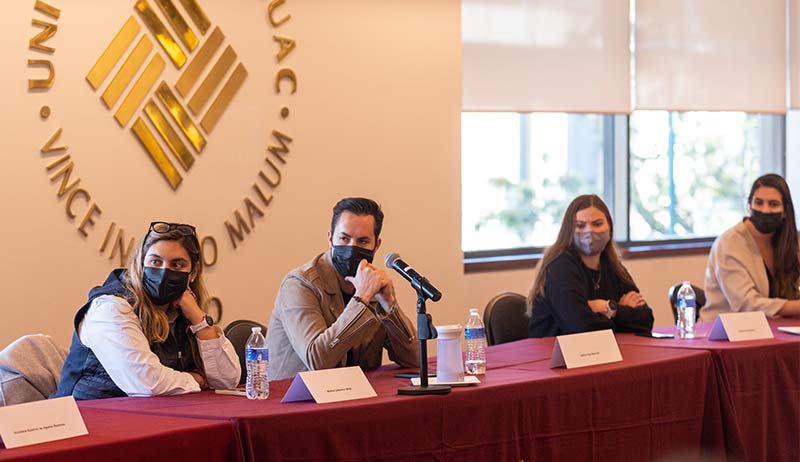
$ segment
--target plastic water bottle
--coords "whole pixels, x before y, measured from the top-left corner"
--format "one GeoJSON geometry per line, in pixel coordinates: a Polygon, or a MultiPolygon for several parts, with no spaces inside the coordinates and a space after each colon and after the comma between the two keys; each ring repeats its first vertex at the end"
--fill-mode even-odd
{"type": "Polygon", "coordinates": [[[266,340],[262,334],[260,327],[253,327],[252,332],[246,344],[245,352],[247,373],[246,386],[246,395],[248,399],[266,399],[269,394],[268,369],[268,346],[266,340]]]}
{"type": "Polygon", "coordinates": [[[485,374],[486,370],[486,348],[487,346],[484,325],[478,313],[477,309],[472,308],[465,329],[465,337],[467,345],[465,368],[467,374],[474,375],[485,374]]]}
{"type": "Polygon", "coordinates": [[[689,281],[684,281],[677,294],[677,311],[678,315],[677,326],[678,333],[680,338],[695,338],[695,324],[697,308],[696,305],[696,296],[689,281]]]}

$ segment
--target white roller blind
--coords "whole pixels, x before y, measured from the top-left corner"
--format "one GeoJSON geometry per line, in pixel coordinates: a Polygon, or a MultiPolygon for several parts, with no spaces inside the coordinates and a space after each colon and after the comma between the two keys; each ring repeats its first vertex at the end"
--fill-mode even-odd
{"type": "Polygon", "coordinates": [[[790,104],[793,109],[800,109],[800,0],[790,0],[789,3],[789,27],[790,39],[789,43],[790,69],[790,92],[791,100],[790,104]]]}
{"type": "Polygon", "coordinates": [[[629,0],[462,0],[463,78],[463,108],[467,111],[546,111],[624,113],[630,112],[629,0]]]}
{"type": "Polygon", "coordinates": [[[772,113],[784,113],[786,109],[786,0],[636,0],[635,47],[635,77],[636,109],[688,110],[723,110],[772,113]]]}

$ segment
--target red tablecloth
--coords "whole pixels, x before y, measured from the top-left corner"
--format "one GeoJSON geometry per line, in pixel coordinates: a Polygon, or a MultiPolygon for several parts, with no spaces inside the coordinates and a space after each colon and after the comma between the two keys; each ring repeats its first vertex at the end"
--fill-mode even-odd
{"type": "Polygon", "coordinates": [[[488,358],[502,363],[505,359],[506,348],[518,348],[520,343],[529,345],[533,356],[543,358],[539,361],[516,364],[507,369],[529,372],[528,378],[519,385],[519,402],[523,433],[523,458],[527,460],[635,460],[670,459],[691,460],[700,458],[717,459],[724,457],[723,440],[716,380],[709,355],[663,355],[665,351],[648,347],[620,346],[623,362],[568,370],[563,368],[549,369],[549,360],[554,338],[525,340],[497,347],[488,358]],[[685,399],[692,393],[699,399],[685,399]]]}
{"type": "Polygon", "coordinates": [[[108,399],[83,404],[87,407],[153,415],[229,419],[237,424],[247,460],[297,461],[314,460],[383,461],[405,460],[458,461],[517,460],[644,460],[656,458],[705,456],[722,457],[723,445],[719,399],[711,355],[704,351],[672,350],[631,345],[621,347],[624,362],[572,370],[548,368],[553,339],[530,339],[490,348],[488,355],[489,370],[478,387],[455,388],[450,395],[409,397],[396,395],[396,388],[407,385],[409,380],[392,377],[396,369],[389,367],[366,374],[379,396],[369,399],[321,405],[310,403],[280,404],[290,381],[271,382],[271,397],[265,401],[249,401],[243,398],[204,393],[174,397],[108,399]]]}
{"type": "MultiPolygon", "coordinates": [[[[698,337],[694,339],[653,339],[627,335],[616,335],[619,345],[636,345],[667,349],[706,350],[712,353],[718,378],[724,427],[729,454],[746,461],[780,461],[795,462],[800,461],[800,337],[777,330],[777,326],[799,326],[800,322],[796,319],[770,319],[769,323],[776,338],[741,342],[713,341],[706,339],[713,323],[698,323],[696,330],[698,337]]],[[[656,329],[663,332],[676,333],[673,327],[656,329]]]]}
{"type": "Polygon", "coordinates": [[[0,461],[37,461],[84,462],[99,461],[132,462],[145,461],[149,462],[204,461],[234,462],[243,460],[240,439],[235,426],[228,421],[145,415],[145,414],[95,409],[78,404],[89,434],[82,436],[41,444],[11,449],[0,448],[0,461]]]}

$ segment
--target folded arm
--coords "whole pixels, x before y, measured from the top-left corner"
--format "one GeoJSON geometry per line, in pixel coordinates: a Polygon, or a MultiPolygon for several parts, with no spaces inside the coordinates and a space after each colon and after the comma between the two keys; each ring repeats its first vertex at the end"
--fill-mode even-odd
{"type": "Polygon", "coordinates": [[[200,385],[190,373],[177,371],[163,365],[157,356],[151,351],[138,319],[129,304],[123,299],[113,296],[101,296],[94,300],[80,327],[79,334],[80,341],[95,354],[115,384],[124,392],[130,396],[143,396],[172,395],[200,391],[200,385]]]}

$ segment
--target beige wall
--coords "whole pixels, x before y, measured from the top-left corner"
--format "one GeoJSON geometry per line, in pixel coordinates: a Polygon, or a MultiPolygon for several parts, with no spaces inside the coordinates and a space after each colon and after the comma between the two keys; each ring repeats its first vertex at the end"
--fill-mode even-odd
{"type": "MultiPolygon", "coordinates": [[[[33,9],[34,1],[9,1],[0,20],[3,71],[0,75],[3,100],[2,131],[3,180],[0,184],[0,241],[5,243],[0,268],[4,326],[0,333],[0,346],[25,333],[46,332],[66,346],[72,331],[71,319],[93,285],[100,283],[116,264],[98,250],[111,221],[140,238],[152,218],[196,223],[201,233],[217,237],[220,260],[207,274],[210,291],[224,302],[224,323],[240,318],[252,318],[266,323],[279,283],[286,272],[326,248],[331,206],[344,195],[365,195],[381,201],[387,216],[379,258],[394,250],[435,280],[447,297],[437,306],[436,320],[449,320],[463,306],[460,239],[460,4],[459,0],[388,2],[339,1],[287,2],[277,16],[291,14],[292,19],[275,31],[268,24],[265,0],[239,1],[200,0],[212,23],[219,25],[250,74],[179,190],[171,191],[128,130],[121,130],[83,77],[133,9],[134,1],[97,2],[92,0],[62,2],[53,0],[51,4],[62,9],[56,36],[46,44],[57,48],[53,56],[28,50],[27,40],[41,29],[31,26],[31,18],[50,20],[33,9]],[[293,137],[282,180],[251,235],[233,251],[222,225],[252,192],[274,128],[293,137]],[[64,199],[56,197],[57,185],[50,183],[39,148],[59,126],[75,162],[75,175],[104,211],[86,239],[77,232],[77,220],[67,220],[64,199]],[[26,59],[52,59],[56,67],[55,87],[45,92],[28,92],[27,77],[44,75],[44,71],[27,69],[26,59]],[[296,95],[273,95],[273,79],[280,66],[294,69],[299,83],[296,95]],[[272,33],[297,40],[297,48],[278,66],[272,33]],[[39,108],[46,103],[54,109],[48,121],[39,119],[39,108]],[[285,104],[292,112],[283,122],[277,113],[285,104]]],[[[401,303],[410,315],[414,310],[414,296],[405,282],[396,276],[401,303]]],[[[178,72],[168,63],[164,79],[173,83],[178,72]]],[[[79,214],[87,207],[81,202],[75,202],[79,214]]]]}

